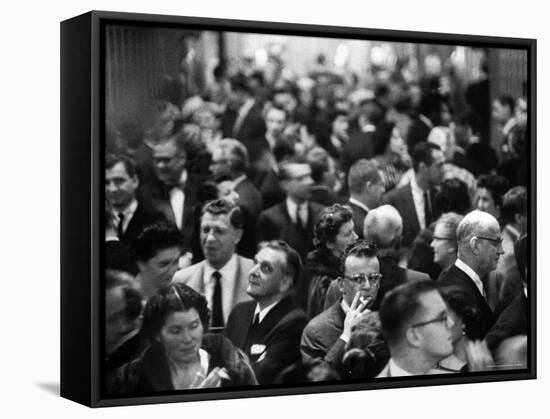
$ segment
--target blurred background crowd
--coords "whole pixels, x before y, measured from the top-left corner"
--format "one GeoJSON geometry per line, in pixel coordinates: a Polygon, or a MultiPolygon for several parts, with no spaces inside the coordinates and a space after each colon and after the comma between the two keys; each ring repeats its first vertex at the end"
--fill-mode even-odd
{"type": "Polygon", "coordinates": [[[529,152],[527,57],[525,51],[470,47],[236,33],[108,26],[106,39],[105,120],[105,377],[109,392],[135,394],[218,386],[368,379],[396,376],[526,368],[528,347],[527,260],[529,152]]]}

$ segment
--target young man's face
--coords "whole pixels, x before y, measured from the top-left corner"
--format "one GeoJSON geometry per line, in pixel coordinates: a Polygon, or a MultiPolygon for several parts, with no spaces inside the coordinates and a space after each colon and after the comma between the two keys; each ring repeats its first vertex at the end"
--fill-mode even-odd
{"type": "Polygon", "coordinates": [[[235,253],[235,249],[242,235],[242,229],[237,229],[231,224],[228,214],[221,214],[215,215],[208,212],[205,212],[201,219],[201,223],[200,236],[203,252],[206,258],[212,266],[221,268],[231,257],[235,253]]]}
{"type": "Polygon", "coordinates": [[[135,196],[136,190],[139,184],[137,176],[132,177],[128,174],[124,165],[122,162],[118,162],[111,169],[106,169],[105,180],[105,191],[107,199],[113,207],[123,209],[131,203],[135,196]]]}

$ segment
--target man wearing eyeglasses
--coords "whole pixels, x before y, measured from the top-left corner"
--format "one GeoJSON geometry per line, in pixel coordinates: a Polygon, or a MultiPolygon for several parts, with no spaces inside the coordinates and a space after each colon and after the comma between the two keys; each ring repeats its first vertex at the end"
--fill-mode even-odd
{"type": "Polygon", "coordinates": [[[399,286],[388,293],[383,300],[379,313],[382,331],[388,345],[391,357],[388,363],[376,378],[445,373],[435,368],[438,362],[451,354],[453,350],[451,329],[453,325],[452,319],[448,316],[446,304],[432,282],[424,281],[407,283],[399,286]]]}
{"type": "Polygon", "coordinates": [[[459,287],[470,295],[481,313],[481,329],[484,337],[494,323],[494,315],[487,301],[487,295],[485,287],[486,276],[496,268],[500,257],[503,253],[502,242],[499,223],[493,216],[486,212],[478,210],[474,210],[465,216],[457,228],[457,242],[458,246],[457,259],[453,266],[442,274],[436,283],[440,287],[453,285],[459,287]]]}
{"type": "Polygon", "coordinates": [[[369,314],[378,293],[381,278],[376,246],[364,241],[358,241],[347,249],[343,257],[343,271],[341,276],[338,280],[338,287],[343,297],[330,307],[311,320],[304,330],[300,346],[303,360],[322,359],[338,370],[353,328],[363,317],[369,314]]]}
{"type": "Polygon", "coordinates": [[[296,305],[291,295],[301,274],[302,266],[299,254],[284,241],[271,241],[264,244],[255,257],[253,266],[249,273],[248,284],[246,291],[254,300],[240,303],[231,311],[225,331],[226,336],[249,357],[259,384],[273,383],[278,374],[285,368],[300,360],[299,344],[302,332],[309,319],[304,311],[296,305]]]}

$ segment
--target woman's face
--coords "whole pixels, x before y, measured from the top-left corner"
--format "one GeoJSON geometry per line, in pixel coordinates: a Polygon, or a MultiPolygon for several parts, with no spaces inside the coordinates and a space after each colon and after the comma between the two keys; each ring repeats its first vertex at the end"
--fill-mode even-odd
{"type": "Polygon", "coordinates": [[[448,315],[453,322],[451,329],[450,327],[451,335],[451,339],[454,346],[457,342],[461,339],[463,335],[464,324],[462,320],[458,315],[458,314],[448,307],[447,306],[447,311],[448,315]]]}
{"type": "Polygon", "coordinates": [[[454,262],[456,256],[457,248],[455,239],[451,235],[446,227],[441,224],[436,224],[433,236],[433,240],[430,244],[434,252],[434,262],[443,267],[447,266],[449,262],[454,262]]]}
{"type": "Polygon", "coordinates": [[[336,235],[334,243],[331,243],[330,246],[331,250],[338,256],[342,254],[348,245],[356,240],[358,236],[357,235],[354,230],[354,224],[353,219],[341,226],[337,235],[336,235]]]}
{"type": "Polygon", "coordinates": [[[475,200],[476,208],[479,210],[484,211],[492,215],[498,219],[500,216],[500,211],[494,200],[491,192],[486,188],[478,188],[476,192],[475,200]]]}
{"type": "Polygon", "coordinates": [[[389,145],[391,151],[397,154],[402,154],[406,152],[406,145],[397,128],[395,126],[392,131],[392,132],[389,145]]]}
{"type": "Polygon", "coordinates": [[[159,334],[159,341],[163,344],[167,357],[174,362],[179,363],[187,363],[197,361],[198,352],[201,346],[204,333],[204,329],[198,313],[194,307],[189,310],[174,312],[168,315],[159,334]]]}

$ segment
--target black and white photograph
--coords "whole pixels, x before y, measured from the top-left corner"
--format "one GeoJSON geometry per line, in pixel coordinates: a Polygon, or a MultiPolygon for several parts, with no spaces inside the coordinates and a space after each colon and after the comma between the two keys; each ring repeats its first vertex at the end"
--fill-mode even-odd
{"type": "Polygon", "coordinates": [[[533,378],[534,372],[534,207],[533,62],[532,41],[469,36],[329,29],[316,33],[313,27],[254,23],[198,22],[150,21],[105,19],[100,26],[102,188],[102,269],[100,283],[99,376],[100,398],[126,404],[133,398],[182,395],[198,401],[203,393],[212,398],[254,394],[255,389],[274,389],[276,394],[357,389],[533,378]]]}

